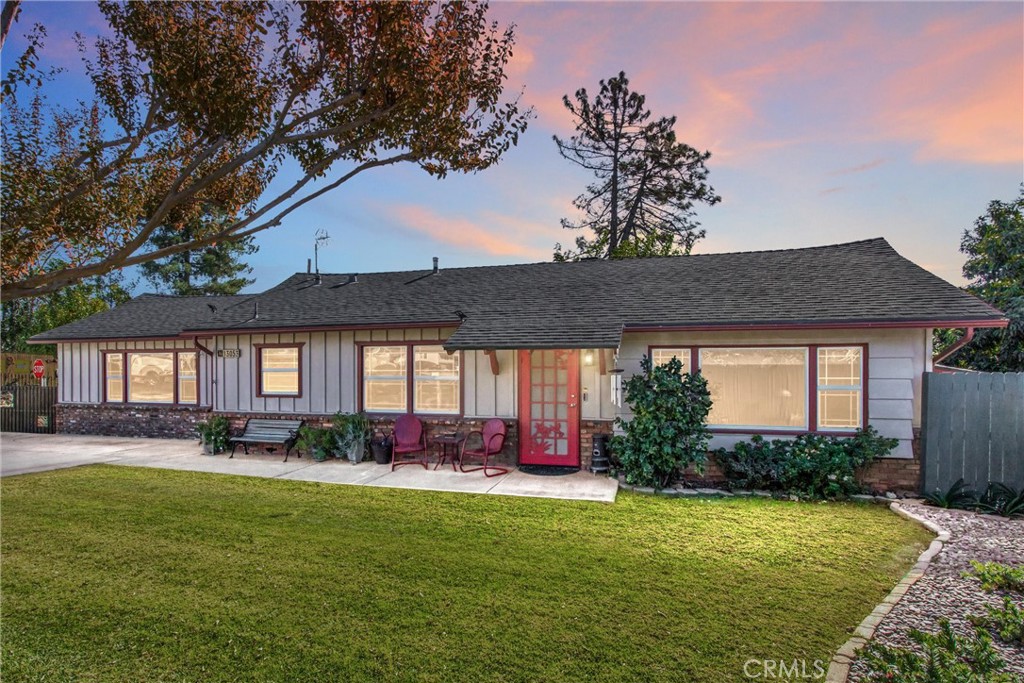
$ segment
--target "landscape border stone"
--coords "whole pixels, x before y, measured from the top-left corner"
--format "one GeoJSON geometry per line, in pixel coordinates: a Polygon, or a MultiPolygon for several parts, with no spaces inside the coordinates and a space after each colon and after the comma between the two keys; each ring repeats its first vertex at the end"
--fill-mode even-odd
{"type": "Polygon", "coordinates": [[[837,650],[830,663],[825,679],[826,683],[847,683],[851,665],[859,650],[864,647],[873,636],[878,625],[914,584],[924,575],[933,559],[950,539],[950,533],[936,524],[907,510],[897,502],[888,501],[889,509],[898,515],[919,524],[937,536],[926,550],[922,552],[914,566],[908,571],[900,581],[860,624],[855,630],[853,635],[837,650]]]}

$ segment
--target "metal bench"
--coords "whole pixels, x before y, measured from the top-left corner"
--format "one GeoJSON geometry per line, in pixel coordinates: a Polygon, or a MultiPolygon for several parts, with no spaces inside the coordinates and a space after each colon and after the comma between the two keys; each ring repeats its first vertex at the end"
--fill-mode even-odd
{"type": "MultiPolygon", "coordinates": [[[[229,442],[232,444],[231,458],[239,444],[243,445],[244,451],[248,455],[248,444],[282,444],[286,449],[284,462],[287,462],[290,450],[294,446],[299,428],[303,425],[303,420],[285,420],[249,418],[246,423],[242,435],[230,438],[229,442]]],[[[297,457],[302,457],[300,452],[297,457]]]]}

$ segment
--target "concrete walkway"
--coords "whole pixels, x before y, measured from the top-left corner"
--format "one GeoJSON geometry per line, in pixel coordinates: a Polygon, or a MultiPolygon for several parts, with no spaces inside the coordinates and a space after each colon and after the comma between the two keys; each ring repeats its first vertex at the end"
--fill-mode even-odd
{"type": "Polygon", "coordinates": [[[306,457],[298,458],[291,456],[286,464],[280,455],[245,455],[238,452],[232,460],[225,455],[205,456],[195,441],[92,436],[1,433],[0,438],[0,477],[101,463],[355,485],[606,502],[614,502],[618,483],[611,478],[580,472],[572,475],[548,477],[530,475],[514,470],[506,475],[488,478],[480,471],[469,473],[454,472],[449,465],[434,471],[415,466],[404,466],[391,473],[390,466],[364,462],[357,465],[338,460],[317,463],[306,457]]]}

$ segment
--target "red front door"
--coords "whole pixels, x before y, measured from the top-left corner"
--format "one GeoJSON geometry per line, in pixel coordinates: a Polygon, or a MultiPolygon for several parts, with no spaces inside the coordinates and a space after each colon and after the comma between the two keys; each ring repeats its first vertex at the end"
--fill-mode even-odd
{"type": "Polygon", "coordinates": [[[578,401],[579,371],[578,350],[520,350],[519,355],[519,459],[521,464],[579,466],[579,412],[578,401]]]}

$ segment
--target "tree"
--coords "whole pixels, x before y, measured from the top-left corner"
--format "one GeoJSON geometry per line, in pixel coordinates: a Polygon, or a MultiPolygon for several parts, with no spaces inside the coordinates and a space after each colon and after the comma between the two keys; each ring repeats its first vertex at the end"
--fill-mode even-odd
{"type": "MultiPolygon", "coordinates": [[[[233,295],[255,281],[244,276],[253,270],[238,258],[254,253],[258,250],[253,237],[249,236],[235,241],[217,243],[198,250],[181,251],[158,261],[149,261],[141,264],[142,273],[158,290],[181,296],[208,295],[233,295]]],[[[204,217],[177,229],[166,226],[157,229],[150,238],[150,244],[153,249],[163,249],[180,243],[193,241],[204,230],[209,219],[204,217]]]]}
{"type": "Polygon", "coordinates": [[[589,229],[594,236],[577,236],[575,252],[556,245],[555,260],[576,260],[587,257],[620,258],[659,256],[690,252],[694,243],[705,234],[694,217],[694,203],[716,204],[721,199],[707,183],[709,151],[701,152],[677,140],[674,130],[675,116],[652,120],[643,95],[630,90],[627,76],[621,71],[618,76],[600,82],[600,90],[592,102],[586,89],[578,89],[573,102],[566,94],[562,103],[576,119],[576,134],[567,140],[553,138],[562,156],[594,174],[596,179],[572,204],[585,215],[577,223],[563,218],[562,227],[570,229],[589,229]]]}
{"type": "Polygon", "coordinates": [[[67,287],[57,292],[36,298],[25,298],[0,305],[0,338],[3,352],[24,353],[55,354],[57,348],[52,345],[37,346],[26,344],[29,337],[109,309],[130,299],[131,295],[124,285],[120,272],[105,276],[94,277],[67,287]]]}
{"type": "Polygon", "coordinates": [[[75,106],[58,106],[47,97],[59,76],[38,67],[46,29],[32,29],[27,47],[4,78],[2,100],[2,193],[5,228],[1,239],[2,301],[50,293],[82,279],[214,244],[240,239],[280,223],[289,213],[371,168],[411,161],[433,176],[484,170],[497,162],[525,129],[533,112],[503,98],[505,71],[515,34],[486,19],[487,5],[458,2],[361,3],[177,2],[120,3],[104,0],[99,3],[110,33],[79,43],[94,98],[75,106]],[[157,228],[178,230],[211,211],[235,219],[197,232],[191,240],[151,249],[146,245],[157,228]],[[301,170],[296,176],[269,186],[285,163],[301,170]]]}
{"type": "MultiPolygon", "coordinates": [[[[1008,372],[1024,372],[1024,184],[1018,198],[1010,202],[990,201],[987,212],[977,219],[972,230],[965,230],[959,250],[969,257],[963,267],[963,275],[969,282],[965,290],[1005,312],[1010,320],[1007,329],[979,329],[973,340],[946,361],[954,366],[985,371],[1008,372]]],[[[935,346],[948,346],[952,341],[948,334],[938,332],[935,346]]]]}

